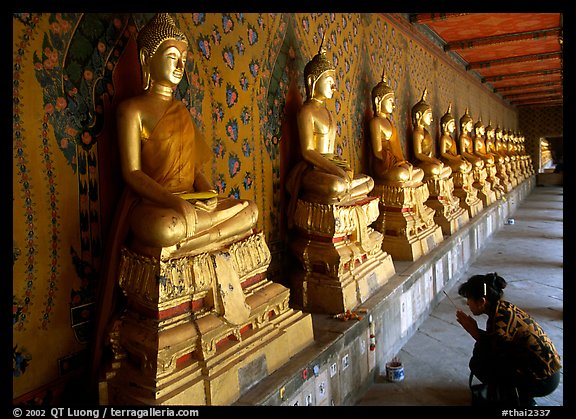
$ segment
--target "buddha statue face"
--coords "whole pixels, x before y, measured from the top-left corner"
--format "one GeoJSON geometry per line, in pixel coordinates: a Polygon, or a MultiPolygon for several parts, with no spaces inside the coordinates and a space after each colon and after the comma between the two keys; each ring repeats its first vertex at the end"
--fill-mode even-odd
{"type": "Polygon", "coordinates": [[[312,98],[320,100],[331,99],[333,96],[336,89],[335,78],[335,71],[330,70],[321,74],[315,83],[312,93],[312,98]]]}
{"type": "Polygon", "coordinates": [[[444,134],[452,135],[455,131],[456,127],[455,119],[454,117],[451,113],[452,107],[451,103],[450,103],[446,112],[441,118],[440,120],[441,132],[444,134]]]}
{"type": "Polygon", "coordinates": [[[372,90],[373,110],[375,114],[380,113],[391,115],[395,107],[395,95],[393,90],[387,83],[386,77],[383,72],[381,80],[372,90]]]}
{"type": "Polygon", "coordinates": [[[429,126],[433,120],[432,114],[432,110],[430,106],[426,101],[427,89],[424,89],[420,100],[417,104],[413,106],[412,111],[412,116],[414,126],[421,124],[425,126],[429,126]]]}
{"type": "Polygon", "coordinates": [[[150,86],[151,78],[157,82],[163,83],[172,86],[179,83],[183,76],[186,59],[188,43],[186,35],[176,26],[171,16],[166,13],[158,13],[141,29],[138,35],[137,40],[140,61],[142,69],[144,88],[146,91],[150,86]],[[154,78],[152,78],[151,71],[154,71],[154,78]]]}
{"type": "Polygon", "coordinates": [[[333,96],[335,89],[335,78],[336,74],[334,65],[326,58],[326,50],[323,45],[325,39],[323,38],[318,52],[306,65],[304,69],[304,77],[307,99],[315,98],[318,99],[323,99],[319,96],[326,98],[330,98],[333,96]],[[321,87],[316,85],[320,83],[325,85],[321,87]]]}
{"type": "Polygon", "coordinates": [[[145,65],[147,65],[151,80],[155,83],[171,87],[180,83],[184,75],[184,71],[187,55],[187,50],[188,44],[183,41],[177,41],[169,38],[160,45],[152,57],[146,57],[144,60],[145,65]]]}

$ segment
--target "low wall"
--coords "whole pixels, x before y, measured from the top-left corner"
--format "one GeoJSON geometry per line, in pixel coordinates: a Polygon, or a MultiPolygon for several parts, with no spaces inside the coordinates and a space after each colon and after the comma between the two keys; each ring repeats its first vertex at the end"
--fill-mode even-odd
{"type": "Polygon", "coordinates": [[[433,251],[414,262],[394,261],[396,274],[377,292],[355,310],[362,320],[342,321],[323,314],[313,314],[314,343],[294,357],[277,371],[243,393],[234,405],[353,405],[378,375],[385,375],[385,364],[395,356],[423,322],[442,298],[442,290],[451,288],[461,277],[490,240],[492,236],[516,210],[518,205],[529,195],[535,186],[535,177],[531,177],[518,186],[508,194],[505,201],[499,201],[486,208],[457,232],[443,240],[433,251]],[[370,350],[370,334],[371,322],[375,333],[376,343],[374,350],[370,350]]]}

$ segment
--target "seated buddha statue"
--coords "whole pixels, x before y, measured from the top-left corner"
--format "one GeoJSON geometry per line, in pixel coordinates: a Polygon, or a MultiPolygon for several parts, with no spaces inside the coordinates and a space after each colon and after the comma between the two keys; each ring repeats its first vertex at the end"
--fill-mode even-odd
{"type": "Polygon", "coordinates": [[[483,159],[474,153],[472,133],[474,123],[472,118],[467,107],[464,114],[460,119],[460,126],[459,143],[461,156],[470,162],[474,169],[484,169],[485,164],[483,159]]]}
{"type": "Polygon", "coordinates": [[[420,185],[424,176],[424,172],[420,167],[415,167],[408,161],[404,157],[396,129],[391,120],[391,116],[395,106],[395,94],[393,90],[387,83],[384,73],[382,79],[372,90],[373,117],[369,123],[369,128],[371,144],[370,165],[370,173],[377,183],[381,182],[394,186],[413,186],[420,185]]]}
{"type": "Polygon", "coordinates": [[[336,123],[330,111],[326,106],[326,101],[332,99],[335,91],[335,69],[331,62],[326,58],[326,51],[322,42],[318,54],[304,67],[304,76],[306,95],[306,99],[297,115],[297,121],[300,144],[301,159],[293,169],[289,178],[287,186],[292,202],[298,198],[308,202],[327,204],[342,203],[366,194],[372,190],[374,183],[372,178],[364,174],[355,174],[347,161],[342,159],[335,153],[336,147],[336,123]]]}
{"type": "Polygon", "coordinates": [[[453,172],[467,173],[472,170],[472,164],[461,156],[458,152],[457,143],[453,136],[456,128],[455,122],[455,118],[451,113],[451,103],[449,106],[445,114],[441,117],[440,124],[441,134],[439,140],[439,150],[440,158],[451,167],[453,172]]]}
{"type": "Polygon", "coordinates": [[[202,166],[210,157],[210,152],[184,104],[173,96],[175,89],[183,77],[188,45],[187,37],[173,25],[173,35],[161,37],[153,31],[141,31],[138,40],[139,53],[145,93],[122,102],[118,108],[118,136],[122,174],[126,184],[126,192],[129,209],[126,214],[126,221],[130,227],[131,247],[141,253],[156,257],[160,248],[164,257],[174,253],[180,254],[210,245],[213,246],[251,232],[257,221],[258,209],[253,202],[218,197],[212,186],[202,171],[202,166]]]}
{"type": "Polygon", "coordinates": [[[485,143],[486,129],[480,117],[477,122],[474,124],[472,137],[473,151],[475,155],[483,159],[485,163],[485,167],[490,167],[494,165],[494,155],[487,153],[485,143]]]}
{"type": "Polygon", "coordinates": [[[428,129],[433,119],[431,106],[426,101],[427,89],[424,89],[420,101],[413,106],[411,114],[412,115],[413,131],[412,138],[413,150],[415,158],[418,162],[417,164],[424,172],[424,179],[432,178],[439,179],[446,179],[450,177],[452,170],[450,166],[446,165],[439,159],[435,157],[434,148],[435,144],[433,138],[429,132],[428,129]]]}
{"type": "MultiPolygon", "coordinates": [[[[189,380],[196,369],[207,371],[213,368],[208,361],[218,356],[222,365],[236,361],[233,353],[242,353],[241,332],[249,327],[254,341],[271,342],[276,338],[269,334],[271,320],[267,314],[273,312],[279,317],[290,314],[288,307],[289,290],[266,279],[264,273],[269,263],[270,255],[262,234],[255,231],[258,214],[257,204],[246,200],[218,196],[202,170],[204,163],[210,159],[210,152],[185,105],[173,95],[184,75],[189,43],[186,36],[168,13],[158,13],[143,26],[136,39],[144,92],[120,103],[117,109],[117,138],[119,146],[121,170],[125,185],[112,227],[99,299],[100,307],[94,347],[92,373],[108,390],[101,388],[101,396],[126,403],[138,403],[172,404],[186,393],[191,404],[222,403],[231,402],[234,392],[217,399],[208,373],[202,379],[189,380]],[[115,359],[109,365],[103,353],[108,344],[115,359]],[[238,337],[233,345],[217,345],[232,334],[238,337]],[[251,285],[250,293],[245,292],[247,280],[251,285]]],[[[263,346],[250,343],[251,352],[263,346]]]]}

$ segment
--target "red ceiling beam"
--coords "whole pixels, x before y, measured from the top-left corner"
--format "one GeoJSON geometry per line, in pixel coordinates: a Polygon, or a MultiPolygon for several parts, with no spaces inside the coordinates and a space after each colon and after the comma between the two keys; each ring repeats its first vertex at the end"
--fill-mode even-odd
{"type": "Polygon", "coordinates": [[[511,100],[510,103],[514,105],[524,104],[531,103],[531,104],[538,103],[542,103],[557,102],[562,103],[563,101],[563,96],[559,96],[555,95],[557,96],[539,97],[530,99],[530,98],[525,99],[511,100]]]}
{"type": "Polygon", "coordinates": [[[551,53],[535,54],[523,56],[512,57],[476,62],[472,62],[467,65],[467,70],[475,70],[484,68],[488,68],[493,66],[504,65],[514,63],[526,62],[535,61],[540,61],[552,59],[561,58],[563,53],[559,52],[553,52],[551,53]]]}
{"type": "Polygon", "coordinates": [[[514,33],[504,35],[500,35],[464,40],[460,40],[448,42],[444,47],[444,51],[450,51],[459,50],[488,45],[495,45],[503,43],[544,38],[549,37],[557,37],[560,39],[563,31],[559,28],[555,28],[551,29],[547,29],[524,32],[514,33]]]}
{"type": "Polygon", "coordinates": [[[546,75],[559,74],[563,73],[561,69],[553,69],[549,70],[542,70],[522,72],[517,73],[505,74],[484,77],[481,82],[493,82],[518,78],[533,76],[546,75]]]}
{"type": "Polygon", "coordinates": [[[540,97],[543,95],[548,95],[548,96],[557,94],[561,95],[563,91],[554,89],[552,90],[548,90],[534,91],[528,92],[503,95],[505,98],[510,100],[525,97],[523,98],[532,97],[540,97]]]}
{"type": "Polygon", "coordinates": [[[415,23],[424,24],[428,22],[440,21],[444,21],[450,18],[457,17],[469,14],[470,13],[418,13],[410,15],[410,22],[415,23]]]}
{"type": "Polygon", "coordinates": [[[553,82],[544,82],[527,84],[523,84],[503,87],[494,89],[494,92],[498,93],[515,90],[522,89],[527,89],[543,87],[562,86],[562,82],[558,80],[553,82]]]}

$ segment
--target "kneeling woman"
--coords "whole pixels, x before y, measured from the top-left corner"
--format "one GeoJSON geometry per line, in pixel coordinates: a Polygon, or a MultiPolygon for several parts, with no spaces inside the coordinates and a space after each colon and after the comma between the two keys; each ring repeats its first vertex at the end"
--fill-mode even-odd
{"type": "Polygon", "coordinates": [[[495,272],[484,275],[475,275],[459,287],[458,293],[467,299],[467,305],[475,316],[484,314],[488,315],[485,332],[479,328],[475,319],[461,311],[457,311],[457,320],[476,341],[472,357],[469,364],[472,373],[483,383],[508,385],[517,388],[520,405],[525,406],[535,405],[533,398],[546,396],[554,391],[559,385],[561,365],[560,357],[550,339],[537,322],[524,311],[502,298],[507,282],[495,272]]]}

